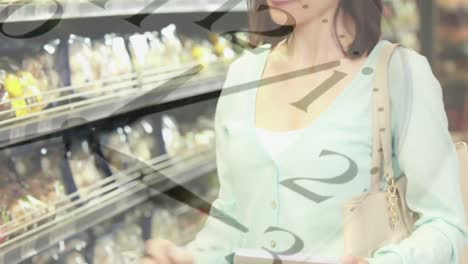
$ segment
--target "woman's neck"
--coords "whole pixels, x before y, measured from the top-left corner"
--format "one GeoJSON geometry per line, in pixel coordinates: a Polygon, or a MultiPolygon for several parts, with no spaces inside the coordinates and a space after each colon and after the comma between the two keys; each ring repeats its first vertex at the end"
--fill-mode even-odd
{"type": "MultiPolygon", "coordinates": [[[[299,67],[306,66],[315,65],[341,59],[345,57],[336,39],[334,25],[333,26],[334,9],[330,9],[331,10],[312,20],[296,25],[294,31],[285,44],[285,48],[284,53],[288,61],[299,67]]],[[[345,50],[347,46],[352,40],[354,36],[352,30],[349,19],[346,19],[341,12],[337,18],[336,32],[345,50]],[[345,29],[344,25],[347,25],[345,29]]]]}

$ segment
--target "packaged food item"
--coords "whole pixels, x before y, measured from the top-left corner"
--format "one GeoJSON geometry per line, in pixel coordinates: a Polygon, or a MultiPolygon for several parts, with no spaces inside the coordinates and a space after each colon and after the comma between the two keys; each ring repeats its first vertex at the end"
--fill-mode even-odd
{"type": "MultiPolygon", "coordinates": [[[[99,69],[94,62],[93,57],[93,53],[91,43],[91,39],[87,38],[80,37],[72,34],[69,39],[69,59],[71,75],[71,84],[76,87],[77,91],[75,92],[86,92],[92,90],[96,92],[101,88],[101,84],[98,82],[99,78],[99,69]]],[[[82,96],[84,97],[92,97],[98,95],[99,93],[88,94],[82,96]]]]}
{"type": "Polygon", "coordinates": [[[43,213],[53,211],[59,199],[63,201],[66,194],[63,182],[61,166],[65,160],[65,153],[60,140],[58,144],[53,140],[45,142],[43,141],[16,147],[10,157],[14,173],[17,181],[22,189],[22,194],[23,202],[27,202],[23,207],[24,209],[27,204],[32,209],[37,212],[36,217],[43,213]]]}
{"type": "MultiPolygon", "coordinates": [[[[17,182],[12,182],[8,184],[8,188],[6,188],[2,191],[7,199],[7,205],[6,205],[11,222],[12,221],[16,220],[21,217],[24,213],[24,212],[19,204],[19,200],[20,200],[23,194],[24,193],[21,193],[22,188],[21,187],[17,182]]],[[[21,222],[17,222],[18,224],[19,225],[25,222],[23,221],[21,222]]]]}
{"type": "MultiPolygon", "coordinates": [[[[28,57],[22,60],[22,70],[28,74],[30,74],[35,80],[34,82],[35,86],[43,92],[47,91],[49,89],[49,85],[48,78],[44,69],[44,68],[39,59],[38,56],[34,56],[36,57],[28,57]]],[[[50,100],[53,95],[50,97],[46,97],[50,100]]]]}
{"type": "Polygon", "coordinates": [[[207,40],[203,40],[201,43],[193,45],[192,49],[192,53],[194,57],[197,62],[205,67],[205,68],[215,61],[217,61],[217,56],[213,53],[213,49],[210,44],[207,40]]]}
{"type": "Polygon", "coordinates": [[[161,206],[155,208],[152,218],[151,231],[151,237],[154,239],[160,238],[165,239],[172,241],[179,241],[179,228],[178,219],[167,209],[161,206]]]}
{"type": "Polygon", "coordinates": [[[70,251],[72,252],[67,253],[65,257],[64,258],[64,264],[88,264],[83,254],[79,252],[75,251],[70,251]]]}
{"type": "Polygon", "coordinates": [[[112,55],[111,59],[115,64],[117,74],[121,74],[130,73],[132,70],[131,58],[127,50],[124,38],[115,34],[109,34],[107,35],[106,36],[107,40],[106,41],[110,42],[112,49],[112,55]]]}
{"type": "Polygon", "coordinates": [[[133,154],[128,141],[128,137],[125,132],[123,127],[118,127],[111,130],[101,133],[100,134],[100,141],[103,146],[101,149],[105,160],[111,169],[112,173],[117,173],[124,170],[129,168],[136,163],[127,157],[133,157],[133,154]]]}
{"type": "Polygon", "coordinates": [[[115,240],[118,247],[123,258],[123,263],[129,264],[134,263],[138,258],[144,254],[145,243],[142,236],[143,231],[141,227],[134,223],[130,223],[118,228],[115,234],[115,240]]]}
{"type": "Polygon", "coordinates": [[[63,248],[61,251],[60,246],[56,245],[36,255],[31,258],[31,262],[34,264],[53,264],[58,263],[62,260],[63,254],[63,248]]]}
{"type": "Polygon", "coordinates": [[[30,113],[37,112],[43,109],[43,104],[41,104],[43,99],[40,91],[37,85],[37,80],[28,72],[21,71],[16,74],[11,73],[7,73],[5,80],[5,88],[8,93],[8,98],[16,112],[17,117],[25,116],[30,113]]]}
{"type": "Polygon", "coordinates": [[[6,79],[7,73],[4,69],[0,69],[0,121],[9,119],[15,117],[15,113],[10,111],[9,111],[12,107],[7,90],[6,89],[6,79]]]}
{"type": "Polygon", "coordinates": [[[23,202],[28,204],[22,206],[30,205],[33,210],[35,209],[44,211],[47,204],[51,204],[55,201],[49,199],[51,198],[55,199],[51,193],[54,192],[59,197],[65,197],[65,191],[61,183],[61,173],[59,168],[59,164],[54,164],[56,168],[49,166],[45,168],[41,168],[41,161],[44,157],[46,153],[46,148],[37,147],[43,143],[41,141],[34,144],[23,145],[15,148],[11,157],[13,166],[13,170],[16,175],[17,180],[22,189],[23,202]],[[56,189],[51,189],[49,185],[50,180],[58,185],[56,189]],[[53,173],[57,173],[53,178],[49,179],[46,176],[47,173],[53,173]]]}
{"type": "MultiPolygon", "coordinates": [[[[47,100],[52,101],[61,95],[60,91],[56,90],[63,87],[63,83],[58,72],[57,63],[58,57],[58,53],[59,49],[62,44],[60,39],[56,39],[49,42],[43,46],[43,52],[38,55],[38,59],[47,82],[47,86],[40,86],[40,88],[43,93],[47,93],[47,100]]],[[[36,75],[33,71],[32,74],[38,79],[44,78],[39,76],[39,74],[36,75]]]]}
{"type": "Polygon", "coordinates": [[[197,149],[206,149],[211,147],[214,146],[215,142],[215,136],[213,118],[209,118],[205,116],[199,116],[197,119],[195,126],[197,131],[194,137],[195,145],[197,149]]]}
{"type": "Polygon", "coordinates": [[[231,48],[231,43],[229,42],[224,38],[220,37],[217,33],[212,32],[209,34],[209,38],[212,44],[214,53],[224,62],[228,62],[234,59],[236,55],[235,51],[231,48]]]}
{"type": "Polygon", "coordinates": [[[151,218],[154,207],[155,207],[153,202],[151,201],[147,201],[137,206],[132,210],[126,212],[124,221],[128,223],[134,223],[139,221],[144,218],[151,218]]]}
{"type": "Polygon", "coordinates": [[[24,92],[20,79],[17,75],[11,73],[7,73],[5,80],[5,88],[8,93],[10,101],[12,105],[12,107],[15,111],[15,116],[18,117],[26,116],[28,114],[27,103],[23,96],[24,92]]]}
{"type": "MultiPolygon", "coordinates": [[[[41,201],[34,197],[30,194],[26,194],[25,196],[20,199],[20,203],[23,209],[25,214],[30,214],[31,220],[36,220],[47,212],[47,204],[41,201]]],[[[39,223],[37,222],[36,222],[32,224],[32,227],[34,227],[39,223]]]]}
{"type": "Polygon", "coordinates": [[[129,42],[130,52],[132,56],[133,66],[134,64],[134,69],[138,72],[140,72],[144,70],[147,66],[149,64],[148,61],[151,58],[150,53],[150,47],[149,47],[147,35],[138,33],[134,34],[129,37],[129,42]]]}
{"type": "MultiPolygon", "coordinates": [[[[10,228],[4,225],[11,223],[12,217],[10,211],[10,205],[13,201],[13,198],[11,190],[10,184],[13,180],[9,170],[7,167],[7,162],[3,162],[0,168],[0,245],[9,239],[9,235],[7,234],[10,228]]],[[[0,158],[5,161],[9,161],[8,160],[7,156],[3,155],[4,153],[0,153],[0,158]]]]}
{"type": "Polygon", "coordinates": [[[165,47],[165,51],[164,53],[163,60],[165,65],[177,65],[181,63],[180,56],[183,48],[180,40],[176,34],[176,28],[175,24],[171,24],[161,29],[162,41],[165,47]]]}
{"type": "Polygon", "coordinates": [[[182,135],[183,145],[184,146],[182,151],[193,152],[203,151],[211,148],[215,143],[215,138],[213,118],[211,118],[205,115],[201,115],[197,117],[196,122],[185,122],[180,124],[180,130],[182,135]]]}
{"type": "Polygon", "coordinates": [[[28,105],[28,112],[31,113],[40,111],[44,108],[44,104],[42,104],[43,98],[36,79],[30,72],[20,71],[18,74],[20,79],[21,85],[23,88],[23,92],[22,96],[25,97],[26,104],[28,105]]]}
{"type": "Polygon", "coordinates": [[[97,167],[96,160],[94,154],[91,150],[88,140],[84,139],[80,139],[71,143],[70,149],[67,153],[71,171],[73,176],[74,181],[81,196],[82,195],[87,195],[88,191],[83,190],[84,188],[89,187],[96,183],[105,177],[104,173],[97,167]]]}
{"type": "Polygon", "coordinates": [[[180,132],[179,127],[174,117],[172,117],[164,113],[161,118],[161,130],[162,136],[167,154],[171,157],[174,157],[184,149],[184,141],[180,132]]]}
{"type": "Polygon", "coordinates": [[[22,182],[26,192],[30,195],[40,200],[45,198],[47,194],[47,190],[43,187],[45,187],[44,181],[43,183],[44,178],[39,171],[22,180],[24,181],[22,182]]]}
{"type": "Polygon", "coordinates": [[[13,228],[17,228],[21,227],[19,232],[23,232],[35,225],[30,225],[34,220],[35,216],[40,215],[42,210],[40,209],[44,209],[45,204],[42,203],[36,199],[26,193],[26,189],[19,183],[15,182],[10,184],[11,191],[9,194],[12,198],[8,210],[10,214],[12,223],[14,222],[13,228]]]}
{"type": "Polygon", "coordinates": [[[85,250],[89,242],[88,243],[89,238],[88,237],[85,233],[82,233],[77,236],[65,242],[65,252],[63,259],[63,263],[66,264],[88,264],[88,262],[85,256],[86,254],[85,250]]]}
{"type": "Polygon", "coordinates": [[[128,137],[128,142],[131,150],[134,156],[141,160],[147,161],[161,154],[160,151],[160,147],[157,141],[156,129],[157,129],[155,122],[152,118],[147,117],[136,121],[126,128],[126,130],[128,137]]]}
{"type": "Polygon", "coordinates": [[[92,50],[91,48],[92,55],[92,59],[91,63],[96,76],[95,75],[96,80],[100,80],[107,77],[108,78],[117,74],[116,67],[113,66],[110,59],[112,55],[112,50],[111,45],[107,42],[103,40],[97,40],[92,43],[92,50]]]}
{"type": "Polygon", "coordinates": [[[192,63],[196,61],[196,60],[192,52],[192,51],[194,47],[197,43],[196,42],[193,38],[185,37],[181,37],[182,46],[183,46],[182,52],[180,56],[180,60],[182,64],[192,63]]]}
{"type": "Polygon", "coordinates": [[[96,242],[93,252],[93,263],[106,264],[124,264],[123,258],[120,250],[118,246],[113,239],[111,235],[106,235],[106,236],[99,238],[96,242]]]}
{"type": "Polygon", "coordinates": [[[57,39],[45,44],[37,54],[26,56],[22,61],[22,71],[29,73],[34,77],[36,84],[35,84],[42,94],[45,94],[46,101],[41,107],[42,109],[52,102],[53,105],[55,99],[60,96],[60,92],[57,89],[61,88],[62,84],[56,67],[57,53],[61,41],[57,39]]]}
{"type": "Polygon", "coordinates": [[[90,239],[87,233],[83,232],[76,235],[69,239],[62,241],[48,249],[39,253],[31,258],[29,263],[38,264],[50,264],[54,263],[67,264],[86,264],[90,263],[87,259],[87,251],[90,239]]]}
{"type": "Polygon", "coordinates": [[[164,56],[165,48],[164,44],[162,43],[160,39],[159,32],[155,31],[151,32],[146,32],[145,34],[149,42],[149,50],[147,67],[151,68],[152,69],[156,69],[159,67],[164,66],[164,62],[162,58],[164,56]]]}
{"type": "Polygon", "coordinates": [[[64,162],[65,151],[61,148],[57,147],[44,147],[40,149],[40,167],[41,171],[39,176],[41,180],[44,194],[38,198],[48,204],[54,204],[56,201],[61,200],[66,196],[65,188],[63,182],[63,177],[61,169],[60,164],[64,162]]]}
{"type": "MultiPolygon", "coordinates": [[[[93,58],[92,62],[97,74],[96,78],[99,80],[106,79],[103,82],[104,87],[107,83],[118,81],[120,76],[124,74],[129,73],[133,70],[130,57],[127,51],[124,39],[116,34],[106,34],[103,40],[93,42],[93,58]]],[[[110,90],[103,93],[113,93],[114,91],[110,90]]]]}
{"type": "Polygon", "coordinates": [[[7,210],[7,209],[2,207],[1,209],[0,207],[0,245],[7,241],[9,237],[7,234],[8,232],[8,228],[6,227],[1,227],[4,225],[10,222],[11,221],[10,216],[7,210]]]}

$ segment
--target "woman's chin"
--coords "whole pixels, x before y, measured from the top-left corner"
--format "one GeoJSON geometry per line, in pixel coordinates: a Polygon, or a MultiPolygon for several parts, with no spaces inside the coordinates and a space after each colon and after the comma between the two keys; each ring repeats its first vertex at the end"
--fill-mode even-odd
{"type": "Polygon", "coordinates": [[[298,24],[299,21],[292,15],[289,15],[289,20],[287,15],[282,11],[275,10],[271,10],[270,12],[270,16],[273,22],[279,25],[285,25],[292,26],[298,24]]]}

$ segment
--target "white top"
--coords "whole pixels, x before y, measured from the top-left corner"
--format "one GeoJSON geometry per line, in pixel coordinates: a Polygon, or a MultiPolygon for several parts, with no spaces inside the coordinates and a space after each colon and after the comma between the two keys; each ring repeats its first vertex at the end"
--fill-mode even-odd
{"type": "Polygon", "coordinates": [[[272,158],[272,159],[276,161],[278,157],[284,149],[296,139],[298,138],[300,134],[305,130],[303,129],[294,130],[286,131],[273,131],[257,127],[256,130],[258,136],[262,142],[263,146],[268,152],[272,158]]]}

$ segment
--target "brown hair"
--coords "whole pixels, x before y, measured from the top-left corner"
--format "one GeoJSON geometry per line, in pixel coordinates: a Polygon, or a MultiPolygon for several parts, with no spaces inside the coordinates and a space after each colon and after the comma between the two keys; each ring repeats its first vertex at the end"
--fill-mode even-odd
{"type": "MultiPolygon", "coordinates": [[[[382,7],[382,0],[341,0],[338,5],[333,18],[334,28],[334,35],[343,53],[350,57],[359,57],[370,52],[380,39],[381,33],[382,7]],[[345,15],[351,18],[355,25],[355,37],[349,46],[346,49],[339,40],[339,34],[336,30],[337,17],[340,11],[343,11],[345,15]]],[[[258,12],[267,8],[272,8],[266,6],[266,0],[248,0],[249,14],[249,32],[258,32],[258,34],[250,33],[250,43],[257,46],[263,43],[271,43],[273,46],[282,40],[277,37],[282,36],[287,37],[293,30],[295,26],[279,26],[273,22],[268,12],[258,12]]],[[[288,19],[294,19],[288,16],[288,19]]]]}

